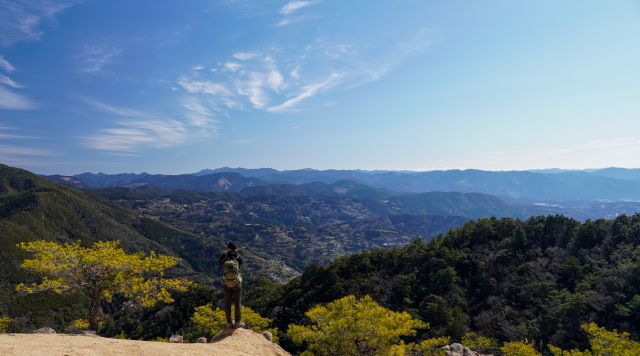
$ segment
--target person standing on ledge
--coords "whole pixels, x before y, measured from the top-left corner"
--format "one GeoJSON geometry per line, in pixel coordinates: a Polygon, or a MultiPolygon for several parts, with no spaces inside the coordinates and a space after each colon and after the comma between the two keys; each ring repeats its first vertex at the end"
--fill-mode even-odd
{"type": "Polygon", "coordinates": [[[242,277],[241,279],[240,266],[244,263],[238,252],[237,246],[233,243],[229,242],[225,253],[220,257],[219,262],[223,270],[223,275],[222,282],[224,290],[224,308],[227,324],[227,329],[238,328],[244,327],[246,325],[242,322],[241,313],[242,277]],[[232,315],[231,313],[232,303],[234,307],[235,325],[232,321],[232,315]]]}

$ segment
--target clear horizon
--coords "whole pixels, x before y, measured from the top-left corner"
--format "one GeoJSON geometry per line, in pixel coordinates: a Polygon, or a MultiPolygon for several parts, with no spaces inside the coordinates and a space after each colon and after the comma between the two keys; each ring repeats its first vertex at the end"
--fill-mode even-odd
{"type": "Polygon", "coordinates": [[[374,169],[361,169],[357,168],[349,169],[337,169],[331,168],[321,169],[308,167],[288,169],[279,169],[271,167],[257,167],[253,168],[241,167],[226,167],[209,168],[205,168],[194,171],[186,172],[164,172],[142,171],[126,171],[116,172],[94,171],[86,171],[71,173],[43,173],[34,171],[34,173],[46,175],[52,175],[73,176],[87,173],[94,174],[105,174],[109,175],[118,174],[143,174],[178,175],[198,173],[203,170],[230,169],[245,169],[249,170],[266,169],[272,169],[281,172],[305,170],[324,171],[353,171],[376,172],[396,172],[421,173],[443,171],[462,171],[471,170],[491,172],[529,172],[552,171],[556,170],[560,171],[577,172],[581,172],[594,171],[608,169],[615,169],[636,170],[640,168],[620,167],[606,167],[596,168],[574,169],[553,168],[535,169],[526,169],[512,170],[508,169],[502,170],[490,170],[474,168],[457,168],[447,169],[425,170],[414,170],[400,169],[396,170],[374,169]]]}
{"type": "Polygon", "coordinates": [[[302,168],[424,171],[453,169],[516,170],[640,167],[640,100],[640,4],[636,1],[524,1],[517,4],[501,1],[461,4],[404,0],[390,2],[310,0],[276,1],[241,0],[172,2],[29,0],[0,2],[0,162],[44,174],[148,172],[168,174],[195,172],[208,167],[274,167],[282,171],[302,168]]]}

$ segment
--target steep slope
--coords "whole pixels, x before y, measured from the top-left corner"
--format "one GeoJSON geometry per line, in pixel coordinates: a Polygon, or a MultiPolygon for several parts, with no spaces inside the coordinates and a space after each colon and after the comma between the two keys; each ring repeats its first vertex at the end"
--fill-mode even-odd
{"type": "MultiPolygon", "coordinates": [[[[630,217],[622,216],[612,220],[589,221],[584,223],[560,216],[537,217],[524,221],[509,219],[483,219],[471,222],[427,243],[417,241],[403,248],[388,250],[377,250],[340,258],[325,267],[309,267],[302,276],[286,285],[268,301],[254,307],[266,314],[275,310],[278,327],[303,319],[304,312],[318,303],[325,303],[350,294],[361,296],[368,294],[388,308],[407,311],[429,323],[431,327],[423,336],[443,336],[461,337],[467,329],[502,340],[534,340],[570,348],[588,346],[579,324],[593,322],[608,328],[629,332],[634,340],[640,336],[640,214],[630,217]]],[[[296,351],[284,338],[285,348],[296,351]]]]}
{"type": "MultiPolygon", "coordinates": [[[[133,252],[154,250],[159,253],[181,257],[184,261],[170,273],[179,276],[186,276],[211,287],[217,272],[217,258],[225,246],[224,238],[213,234],[205,238],[187,233],[158,221],[147,219],[126,208],[104,202],[76,189],[54,183],[23,170],[0,165],[0,262],[0,315],[9,314],[15,321],[16,329],[23,329],[45,325],[54,326],[67,323],[82,316],[86,312],[78,296],[58,296],[47,293],[22,297],[16,296],[15,287],[17,283],[29,281],[34,278],[19,267],[26,256],[16,245],[24,241],[46,240],[64,243],[79,241],[84,245],[90,245],[96,241],[119,240],[125,250],[133,252]]],[[[246,249],[245,254],[251,262],[245,267],[251,275],[269,277],[274,280],[289,279],[297,273],[280,263],[256,255],[246,249]]]]}
{"type": "Polygon", "coordinates": [[[53,183],[26,171],[6,166],[0,164],[0,253],[4,261],[0,266],[0,281],[14,281],[26,277],[19,267],[20,260],[25,256],[16,246],[19,242],[45,239],[60,242],[73,242],[79,240],[85,245],[102,240],[120,240],[123,247],[130,251],[148,251],[152,249],[164,253],[172,253],[169,249],[143,236],[132,227],[132,219],[128,212],[120,208],[103,204],[90,198],[83,192],[53,183]]]}
{"type": "MultiPolygon", "coordinates": [[[[14,289],[17,283],[30,281],[34,278],[19,267],[26,255],[15,246],[20,242],[42,240],[61,242],[71,242],[80,241],[84,245],[89,245],[97,241],[119,240],[124,249],[130,251],[156,251],[163,254],[176,255],[172,250],[141,234],[134,226],[135,221],[129,211],[96,201],[80,191],[56,184],[23,170],[0,165],[0,261],[0,312],[12,314],[18,328],[26,328],[37,325],[57,325],[65,320],[83,315],[83,307],[77,306],[78,297],[62,297],[46,293],[42,294],[22,297],[17,296],[14,289]]],[[[183,262],[171,273],[203,280],[187,262],[183,262]]]]}

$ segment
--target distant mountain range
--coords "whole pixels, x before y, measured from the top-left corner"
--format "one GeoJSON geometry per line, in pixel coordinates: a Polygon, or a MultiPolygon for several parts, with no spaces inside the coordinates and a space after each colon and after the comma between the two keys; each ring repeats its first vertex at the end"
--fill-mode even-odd
{"type": "Polygon", "coordinates": [[[457,170],[421,172],[399,171],[324,170],[304,169],[300,170],[280,171],[268,168],[253,169],[235,168],[219,168],[217,169],[206,169],[193,174],[172,175],[130,174],[121,174],[85,173],[73,176],[47,176],[51,180],[79,188],[100,189],[98,188],[148,186],[165,188],[173,190],[189,190],[201,192],[237,192],[250,187],[278,184],[305,184],[318,182],[330,184],[347,180],[392,192],[403,193],[447,192],[478,193],[494,195],[499,197],[537,202],[598,201],[608,202],[619,201],[640,202],[640,169],[607,168],[607,169],[576,171],[554,170],[532,171],[503,171],[457,170]]]}

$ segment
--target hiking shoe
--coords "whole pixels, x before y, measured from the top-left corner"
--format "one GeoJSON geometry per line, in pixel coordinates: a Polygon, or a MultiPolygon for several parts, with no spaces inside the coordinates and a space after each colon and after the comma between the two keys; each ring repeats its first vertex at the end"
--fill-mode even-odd
{"type": "Polygon", "coordinates": [[[234,327],[233,323],[227,323],[226,330],[230,330],[234,328],[234,327]]]}
{"type": "Polygon", "coordinates": [[[244,322],[240,321],[241,322],[237,322],[234,324],[234,328],[245,328],[246,326],[246,324],[244,322]]]}

